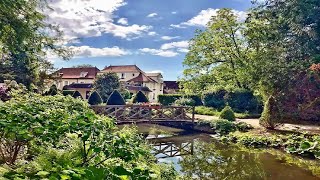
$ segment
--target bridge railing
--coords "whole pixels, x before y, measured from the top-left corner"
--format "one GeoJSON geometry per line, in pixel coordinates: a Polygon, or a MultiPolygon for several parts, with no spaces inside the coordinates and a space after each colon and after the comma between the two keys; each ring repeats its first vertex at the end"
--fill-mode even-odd
{"type": "Polygon", "coordinates": [[[189,120],[194,122],[194,111],[195,111],[194,107],[184,106],[163,106],[141,105],[109,105],[105,106],[99,105],[90,106],[96,113],[101,114],[114,118],[119,121],[124,121],[147,120],[151,121],[154,120],[176,120],[174,121],[189,120]]]}

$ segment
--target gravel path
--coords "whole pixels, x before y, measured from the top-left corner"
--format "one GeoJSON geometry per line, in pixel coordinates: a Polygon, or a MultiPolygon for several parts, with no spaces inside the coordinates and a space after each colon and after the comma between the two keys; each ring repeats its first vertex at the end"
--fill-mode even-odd
{"type": "MultiPolygon", "coordinates": [[[[306,125],[290,124],[286,123],[277,128],[280,130],[286,130],[304,132],[308,132],[314,134],[320,134],[320,126],[314,125],[306,125]]],[[[259,123],[259,119],[236,119],[237,122],[244,122],[251,125],[256,129],[263,129],[263,128],[259,123]]],[[[198,120],[214,120],[219,119],[219,118],[215,116],[201,115],[196,114],[195,117],[198,120]]]]}

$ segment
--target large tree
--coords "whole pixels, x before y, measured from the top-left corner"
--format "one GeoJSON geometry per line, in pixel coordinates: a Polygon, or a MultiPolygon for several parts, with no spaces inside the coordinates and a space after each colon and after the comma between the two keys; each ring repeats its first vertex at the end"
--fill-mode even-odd
{"type": "Polygon", "coordinates": [[[245,22],[239,22],[234,14],[232,10],[226,9],[219,10],[216,16],[213,16],[207,27],[204,31],[198,31],[195,37],[190,42],[189,52],[184,61],[186,68],[184,72],[185,77],[182,80],[186,91],[191,91],[195,92],[205,89],[211,89],[217,86],[228,87],[238,87],[260,91],[266,99],[271,95],[275,96],[285,90],[287,85],[295,79],[297,75],[308,68],[314,63],[318,63],[320,58],[320,22],[319,18],[320,12],[320,1],[308,0],[268,0],[263,3],[258,4],[248,12],[248,16],[245,22]]]}
{"type": "Polygon", "coordinates": [[[243,23],[238,21],[236,16],[231,9],[222,9],[217,12],[217,15],[212,17],[211,21],[209,22],[205,31],[198,30],[194,38],[190,42],[189,51],[184,61],[185,68],[184,72],[185,78],[182,79],[185,90],[192,92],[199,92],[199,90],[208,89],[212,88],[212,86],[225,86],[229,85],[235,87],[246,87],[245,79],[241,76],[242,72],[241,72],[246,66],[247,55],[246,54],[247,48],[242,36],[240,34],[243,28],[243,23]]]}
{"type": "Polygon", "coordinates": [[[15,80],[19,83],[22,83],[30,87],[31,84],[39,84],[40,72],[43,72],[48,66],[48,61],[46,57],[48,52],[54,53],[66,59],[72,54],[61,45],[61,40],[62,34],[57,27],[47,23],[45,14],[43,13],[48,7],[45,0],[1,0],[0,3],[0,75],[0,81],[9,80],[15,80]]]}
{"type": "Polygon", "coordinates": [[[94,90],[98,92],[100,95],[103,101],[103,102],[107,102],[109,96],[114,90],[119,89],[120,85],[119,78],[116,73],[103,73],[105,74],[98,75],[95,80],[93,86],[94,90]]]}

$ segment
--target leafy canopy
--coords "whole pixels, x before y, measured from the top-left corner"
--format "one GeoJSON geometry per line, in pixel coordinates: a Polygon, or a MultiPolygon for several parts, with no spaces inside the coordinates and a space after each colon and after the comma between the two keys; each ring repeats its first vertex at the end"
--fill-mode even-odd
{"type": "Polygon", "coordinates": [[[120,86],[119,78],[116,73],[103,73],[105,74],[98,75],[95,80],[93,85],[93,89],[99,93],[103,101],[103,102],[107,102],[109,96],[114,90],[119,88],[120,86]]]}
{"type": "Polygon", "coordinates": [[[40,83],[44,83],[43,79],[47,76],[45,71],[53,67],[46,57],[49,51],[60,56],[65,59],[69,58],[71,54],[67,48],[58,44],[62,39],[62,34],[56,25],[48,24],[45,20],[46,17],[42,11],[48,8],[46,2],[42,0],[18,0],[14,1],[8,0],[2,0],[0,3],[0,15],[1,19],[0,24],[0,52],[1,56],[0,69],[0,81],[9,80],[15,80],[19,83],[24,83],[28,88],[32,84],[40,85],[40,83]]]}

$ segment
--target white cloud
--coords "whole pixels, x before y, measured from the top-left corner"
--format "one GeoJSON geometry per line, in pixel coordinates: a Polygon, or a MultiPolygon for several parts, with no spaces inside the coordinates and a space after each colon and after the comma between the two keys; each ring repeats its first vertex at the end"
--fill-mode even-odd
{"type": "Polygon", "coordinates": [[[162,36],[161,39],[164,40],[171,40],[180,38],[180,36],[162,36]]]}
{"type": "Polygon", "coordinates": [[[174,57],[178,55],[180,54],[178,53],[186,53],[188,52],[188,48],[189,44],[188,41],[178,41],[180,42],[176,42],[166,43],[161,46],[160,49],[155,49],[147,48],[139,49],[140,52],[149,54],[154,55],[166,57],[174,57]]]}
{"type": "Polygon", "coordinates": [[[178,14],[176,13],[178,12],[175,11],[171,12],[171,14],[178,14]]]}
{"type": "Polygon", "coordinates": [[[159,73],[163,74],[165,73],[161,70],[154,70],[152,71],[146,71],[146,73],[159,73]]]}
{"type": "Polygon", "coordinates": [[[149,36],[153,36],[157,35],[157,33],[153,31],[152,31],[148,33],[149,36]]]}
{"type": "Polygon", "coordinates": [[[189,44],[189,42],[187,41],[181,41],[177,42],[173,42],[164,44],[161,46],[161,49],[166,50],[170,49],[174,49],[179,48],[184,49],[188,48],[189,44]]]}
{"type": "Polygon", "coordinates": [[[141,53],[146,53],[148,54],[160,56],[165,57],[174,57],[178,55],[178,53],[170,50],[154,49],[146,48],[142,48],[144,49],[139,49],[139,51],[143,52],[141,53]]]}
{"type": "Polygon", "coordinates": [[[130,54],[129,52],[116,46],[110,48],[108,47],[100,48],[96,48],[88,46],[81,46],[75,47],[77,46],[71,46],[75,54],[75,57],[117,57],[126,55],[130,54]]]}
{"type": "MultiPolygon", "coordinates": [[[[187,21],[179,24],[172,24],[169,26],[176,28],[185,28],[188,26],[206,26],[207,24],[210,20],[212,16],[216,16],[219,9],[214,9],[210,8],[206,10],[202,10],[199,14],[187,21]]],[[[243,11],[233,10],[232,10],[235,15],[237,16],[239,21],[244,21],[246,18],[247,17],[247,13],[243,11]]]]}
{"type": "Polygon", "coordinates": [[[150,18],[154,17],[158,15],[157,13],[152,13],[146,16],[149,18],[150,18]]]}
{"type": "Polygon", "coordinates": [[[128,25],[128,21],[127,18],[120,18],[117,22],[120,24],[124,25],[128,25]]]}
{"type": "Polygon", "coordinates": [[[118,23],[122,25],[118,25],[114,24],[113,19],[113,14],[117,9],[126,4],[123,0],[55,0],[49,0],[48,3],[53,10],[46,10],[45,12],[48,16],[47,21],[49,23],[59,25],[61,30],[64,32],[66,40],[70,40],[78,38],[100,36],[105,33],[108,33],[121,38],[128,38],[132,37],[139,36],[144,33],[148,32],[148,30],[152,28],[151,26],[139,25],[135,24],[127,26],[124,18],[118,23]]]}

